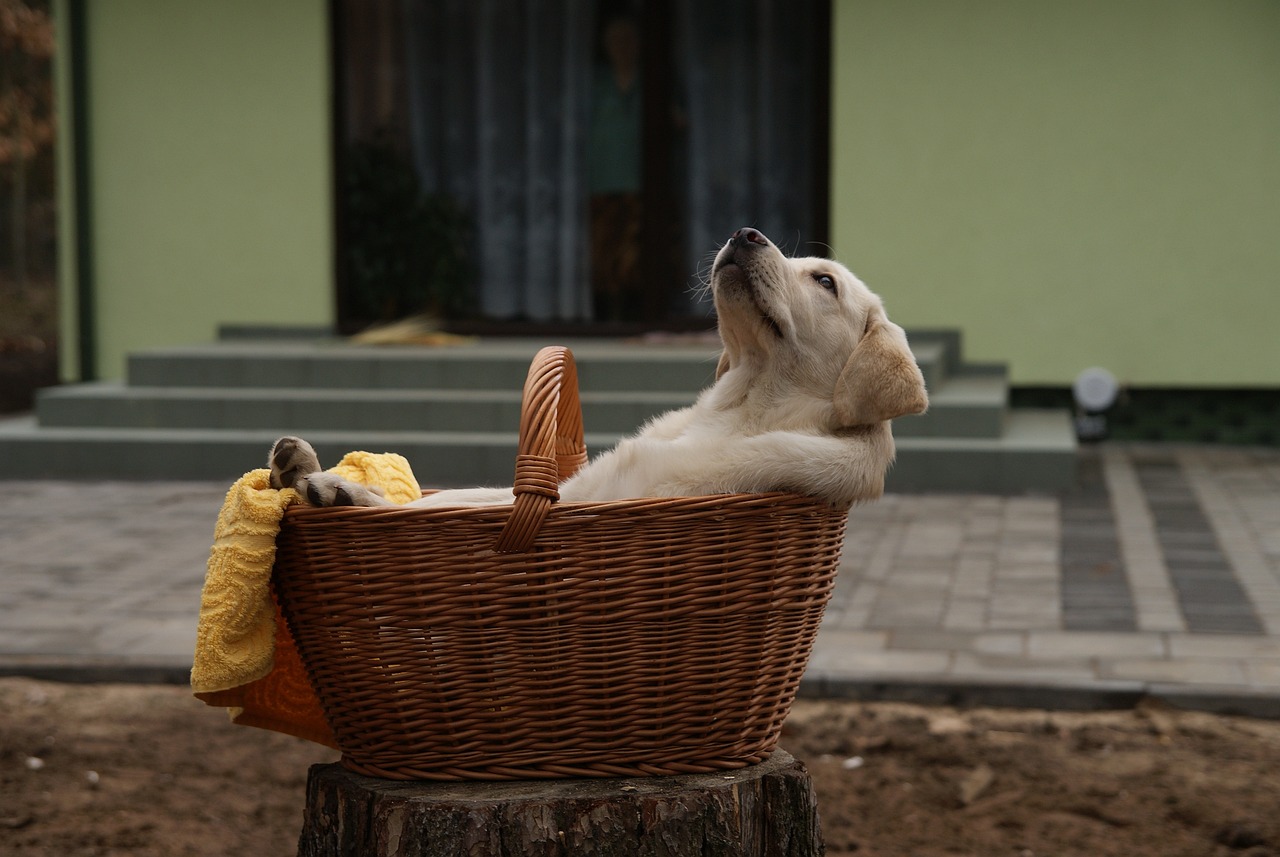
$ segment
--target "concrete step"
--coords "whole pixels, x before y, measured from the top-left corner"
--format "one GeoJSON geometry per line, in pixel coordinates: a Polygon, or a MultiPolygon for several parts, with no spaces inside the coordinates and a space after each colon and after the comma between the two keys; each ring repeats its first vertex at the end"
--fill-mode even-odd
{"type": "MultiPolygon", "coordinates": [[[[168,429],[40,427],[31,417],[0,422],[0,460],[5,462],[3,478],[166,480],[231,480],[265,462],[267,451],[280,432],[260,429],[168,429]]],[[[1013,411],[1004,436],[998,439],[902,438],[898,441],[898,458],[887,482],[891,491],[938,490],[1005,493],[1032,490],[1053,491],[1070,485],[1074,478],[1076,444],[1068,416],[1064,412],[1013,411]]],[[[517,441],[515,432],[406,432],[349,430],[305,432],[325,462],[334,463],[346,450],[395,451],[407,457],[424,485],[438,487],[510,483],[517,441]]],[[[587,434],[588,449],[597,453],[615,444],[619,435],[608,433],[587,434]]]]}
{"type": "Polygon", "coordinates": [[[893,423],[895,437],[947,438],[999,438],[1004,430],[1008,398],[1008,383],[1004,372],[981,371],[973,374],[960,374],[949,377],[929,387],[929,409],[925,414],[902,417],[893,423]]]}
{"type": "MultiPolygon", "coordinates": [[[[436,348],[408,346],[359,346],[338,342],[262,342],[244,341],[154,349],[129,356],[127,374],[129,386],[144,387],[426,390],[441,389],[520,391],[531,361],[543,343],[505,341],[436,348]]],[[[584,391],[671,391],[696,392],[713,381],[719,350],[708,346],[648,346],[589,341],[569,344],[578,364],[580,388],[584,391]]]]}
{"type": "MultiPolygon", "coordinates": [[[[270,429],[282,433],[315,430],[342,431],[517,431],[521,412],[521,390],[439,390],[275,388],[203,388],[131,387],[112,382],[52,388],[39,394],[36,413],[40,426],[53,427],[240,429],[270,429]]],[[[695,393],[624,391],[581,393],[585,426],[595,432],[628,433],[659,413],[693,403],[695,393]]]]}
{"type": "Polygon", "coordinates": [[[994,376],[1003,378],[1007,377],[1007,366],[1002,363],[974,362],[963,360],[960,331],[952,329],[918,329],[907,331],[909,342],[931,392],[947,379],[956,376],[994,376]]]}
{"type": "Polygon", "coordinates": [[[1003,435],[997,438],[945,438],[911,437],[897,438],[897,460],[887,479],[887,491],[919,491],[928,490],[1002,493],[1035,491],[1050,492],[1067,488],[1075,483],[1077,442],[1070,414],[1061,410],[1015,409],[1007,413],[1003,435]]]}
{"type": "Polygon", "coordinates": [[[949,350],[945,342],[939,341],[918,341],[913,340],[910,344],[914,355],[923,375],[927,389],[931,392],[936,388],[940,387],[950,372],[949,350]]]}
{"type": "MultiPolygon", "coordinates": [[[[280,432],[268,430],[156,429],[69,427],[55,428],[37,427],[32,417],[0,423],[0,459],[5,462],[5,477],[28,479],[210,480],[232,482],[246,471],[265,466],[267,453],[280,432]]],[[[312,431],[306,435],[326,465],[334,464],[347,451],[399,452],[409,460],[424,487],[448,487],[511,483],[517,444],[516,432],[464,432],[312,431]]],[[[617,436],[588,435],[588,449],[604,449],[616,442],[617,436]]]]}

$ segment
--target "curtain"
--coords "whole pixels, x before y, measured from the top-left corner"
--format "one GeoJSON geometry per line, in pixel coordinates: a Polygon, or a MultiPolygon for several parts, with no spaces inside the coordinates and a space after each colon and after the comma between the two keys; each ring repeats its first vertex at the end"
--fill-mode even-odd
{"type": "Polygon", "coordinates": [[[474,215],[480,278],[478,301],[483,315],[495,319],[568,320],[588,318],[591,311],[586,268],[584,143],[590,74],[591,11],[587,0],[404,0],[410,139],[415,165],[427,191],[447,193],[474,215]]]}
{"type": "MultiPolygon", "coordinates": [[[[495,319],[574,320],[591,318],[587,224],[587,145],[593,69],[595,13],[592,0],[404,0],[410,138],[416,167],[428,191],[449,193],[474,215],[480,276],[479,304],[484,315],[495,319]]],[[[814,138],[825,90],[814,83],[827,70],[814,40],[829,38],[822,2],[755,0],[730,6],[696,0],[673,0],[665,50],[672,62],[672,107],[682,117],[669,145],[678,186],[671,222],[680,224],[690,289],[671,308],[678,314],[707,315],[710,297],[696,285],[706,280],[713,251],[739,226],[754,225],[789,252],[815,256],[814,180],[826,172],[814,138]]]]}
{"type": "MultiPolygon", "coordinates": [[[[712,253],[739,227],[749,225],[760,229],[790,255],[822,255],[826,248],[815,245],[814,187],[827,166],[814,156],[825,149],[815,137],[825,88],[814,86],[818,75],[826,73],[824,55],[815,40],[829,38],[819,3],[754,0],[727,9],[719,5],[683,0],[676,3],[675,48],[680,94],[688,120],[685,187],[687,264],[702,282],[707,279],[712,253]]],[[[710,299],[704,290],[690,290],[690,312],[708,313],[710,299]]]]}

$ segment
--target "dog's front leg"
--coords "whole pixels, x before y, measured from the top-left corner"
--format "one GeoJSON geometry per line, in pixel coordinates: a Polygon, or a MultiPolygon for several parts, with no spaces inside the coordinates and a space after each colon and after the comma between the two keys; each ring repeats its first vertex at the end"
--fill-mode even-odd
{"type": "Polygon", "coordinates": [[[359,484],[330,473],[323,472],[313,447],[306,440],[286,435],[275,442],[269,455],[270,483],[274,489],[293,488],[311,505],[320,507],[343,506],[380,506],[393,504],[382,495],[380,489],[359,484]]]}
{"type": "Polygon", "coordinates": [[[426,495],[408,504],[415,507],[470,507],[511,504],[514,500],[514,491],[510,488],[481,488],[451,489],[441,490],[426,495]]]}

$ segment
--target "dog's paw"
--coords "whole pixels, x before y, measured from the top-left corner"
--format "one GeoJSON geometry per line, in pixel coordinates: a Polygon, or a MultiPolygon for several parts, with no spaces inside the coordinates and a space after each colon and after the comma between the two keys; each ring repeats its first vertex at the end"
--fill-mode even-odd
{"type": "Polygon", "coordinates": [[[298,480],[294,486],[310,505],[321,507],[344,506],[380,506],[389,504],[379,489],[367,487],[326,472],[315,472],[298,480]]]}
{"type": "Polygon", "coordinates": [[[295,488],[301,491],[300,481],[321,469],[318,458],[312,446],[306,441],[297,437],[288,436],[278,439],[273,445],[269,455],[270,485],[274,489],[295,488]]]}

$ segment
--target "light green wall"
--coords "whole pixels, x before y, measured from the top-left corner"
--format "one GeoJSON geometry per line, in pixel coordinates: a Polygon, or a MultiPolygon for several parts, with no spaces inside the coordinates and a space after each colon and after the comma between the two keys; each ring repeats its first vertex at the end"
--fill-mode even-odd
{"type": "Polygon", "coordinates": [[[1064,384],[1089,365],[1103,365],[1132,385],[1280,386],[1280,2],[1262,0],[837,0],[833,3],[832,242],[836,254],[885,297],[891,316],[905,325],[960,327],[970,359],[1009,361],[1014,382],[1064,384]]]}
{"type": "Polygon", "coordinates": [[[112,0],[86,3],[93,240],[99,376],[121,377],[126,353],[143,347],[210,340],[223,322],[330,324],[333,312],[331,153],[327,4],[322,0],[112,0]]]}

